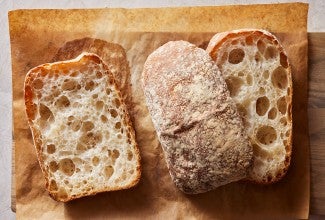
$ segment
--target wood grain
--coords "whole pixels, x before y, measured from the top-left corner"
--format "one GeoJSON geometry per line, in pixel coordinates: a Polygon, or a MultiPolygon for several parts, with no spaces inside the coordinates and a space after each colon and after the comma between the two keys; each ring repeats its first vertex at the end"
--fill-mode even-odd
{"type": "Polygon", "coordinates": [[[311,163],[311,205],[310,213],[312,214],[325,215],[325,33],[309,33],[309,65],[309,100],[308,107],[309,127],[310,141],[311,163]]]}

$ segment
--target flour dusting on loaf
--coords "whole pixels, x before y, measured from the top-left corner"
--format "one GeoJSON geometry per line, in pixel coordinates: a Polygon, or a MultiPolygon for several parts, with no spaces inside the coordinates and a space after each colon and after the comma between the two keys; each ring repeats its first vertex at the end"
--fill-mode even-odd
{"type": "Polygon", "coordinates": [[[282,178],[288,169],[290,163],[292,143],[292,83],[291,70],[287,55],[280,43],[274,35],[264,30],[248,29],[219,33],[212,38],[207,48],[207,50],[218,66],[222,74],[226,81],[231,96],[235,102],[240,113],[254,150],[254,163],[250,172],[249,179],[255,182],[264,184],[276,182],[282,178]]]}
{"type": "Polygon", "coordinates": [[[143,70],[142,79],[143,87],[149,111],[163,149],[169,171],[174,182],[183,192],[192,194],[205,192],[225,184],[245,178],[252,159],[252,148],[243,127],[241,118],[237,112],[235,104],[230,97],[226,84],[220,74],[216,65],[205,51],[185,41],[173,41],[161,46],[148,57],[143,70]]]}

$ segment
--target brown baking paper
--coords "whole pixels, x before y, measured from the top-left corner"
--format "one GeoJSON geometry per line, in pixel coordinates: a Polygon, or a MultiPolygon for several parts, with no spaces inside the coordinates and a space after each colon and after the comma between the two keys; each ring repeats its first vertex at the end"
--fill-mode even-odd
{"type": "Polygon", "coordinates": [[[145,9],[101,9],[79,10],[17,10],[9,13],[13,74],[13,101],[17,219],[78,219],[82,218],[97,219],[124,218],[169,219],[254,219],[266,218],[303,219],[308,218],[309,206],[309,146],[306,109],[307,101],[307,39],[306,28],[308,5],[299,3],[290,4],[236,6],[145,9]],[[279,38],[288,53],[292,67],[294,91],[293,102],[293,155],[290,169],[284,179],[274,185],[262,186],[243,181],[226,185],[204,194],[192,195],[183,194],[174,185],[169,175],[158,140],[145,104],[140,79],[143,63],[152,51],[167,41],[180,39],[189,41],[204,48],[214,33],[239,28],[261,28],[269,30],[279,38]],[[131,70],[132,96],[133,104],[131,112],[142,159],[142,175],[140,183],[132,189],[114,192],[101,193],[95,196],[80,199],[64,204],[51,199],[45,189],[45,182],[38,164],[24,110],[23,83],[27,71],[34,66],[50,61],[58,50],[65,42],[84,37],[93,37],[120,44],[125,48],[131,70]]]}

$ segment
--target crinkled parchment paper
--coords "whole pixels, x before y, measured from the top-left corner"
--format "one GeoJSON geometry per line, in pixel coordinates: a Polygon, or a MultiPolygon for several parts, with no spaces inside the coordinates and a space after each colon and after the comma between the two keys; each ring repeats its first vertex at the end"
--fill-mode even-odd
{"type": "Polygon", "coordinates": [[[9,13],[13,74],[13,96],[16,197],[17,218],[36,219],[78,219],[82,218],[97,219],[121,218],[172,219],[235,219],[300,218],[307,218],[309,210],[309,144],[307,127],[307,36],[306,29],[308,4],[289,4],[210,7],[170,8],[152,9],[101,9],[79,10],[17,10],[9,13]],[[180,39],[189,41],[204,48],[214,33],[239,28],[261,28],[269,30],[277,36],[283,44],[289,55],[289,59],[292,65],[294,90],[293,103],[293,156],[291,166],[285,178],[278,183],[268,186],[261,186],[246,182],[239,182],[226,185],[207,193],[196,195],[185,195],[174,186],[167,170],[162,151],[145,105],[143,94],[140,84],[140,76],[143,64],[148,54],[167,41],[180,39]],[[120,44],[125,48],[131,70],[132,98],[134,104],[131,111],[142,158],[142,177],[138,186],[128,190],[104,193],[76,200],[66,204],[57,202],[51,199],[45,190],[45,182],[38,164],[24,110],[23,89],[23,81],[28,70],[37,65],[50,61],[61,46],[66,42],[83,37],[93,37],[120,44]]]}

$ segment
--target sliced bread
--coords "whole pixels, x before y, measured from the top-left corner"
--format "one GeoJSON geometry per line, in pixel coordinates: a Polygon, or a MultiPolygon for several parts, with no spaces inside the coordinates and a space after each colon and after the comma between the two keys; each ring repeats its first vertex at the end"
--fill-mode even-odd
{"type": "Polygon", "coordinates": [[[130,101],[130,71],[126,55],[125,49],[121,45],[103,40],[94,38],[84,37],[86,38],[77,39],[70,41],[66,42],[57,52],[54,56],[51,62],[55,62],[68,60],[72,59],[76,57],[83,52],[93,53],[99,56],[105,63],[108,67],[110,71],[113,75],[115,79],[116,84],[120,90],[123,98],[128,105],[130,101]]]}
{"type": "Polygon", "coordinates": [[[120,93],[115,84],[114,77],[108,68],[98,56],[93,54],[84,53],[72,60],[41,65],[30,70],[25,79],[25,102],[28,121],[32,132],[39,163],[46,180],[46,187],[52,197],[56,200],[65,202],[73,199],[106,191],[111,191],[129,188],[137,184],[140,178],[140,155],[135,139],[135,133],[133,129],[124,103],[120,93]]]}
{"type": "Polygon", "coordinates": [[[291,160],[292,138],[292,84],[291,71],[287,55],[280,43],[274,35],[264,30],[248,29],[219,33],[212,38],[207,48],[207,50],[212,58],[217,64],[227,84],[231,96],[237,105],[237,108],[241,114],[254,151],[254,163],[249,175],[249,179],[255,182],[264,184],[276,182],[282,178],[288,169],[291,160]]]}

